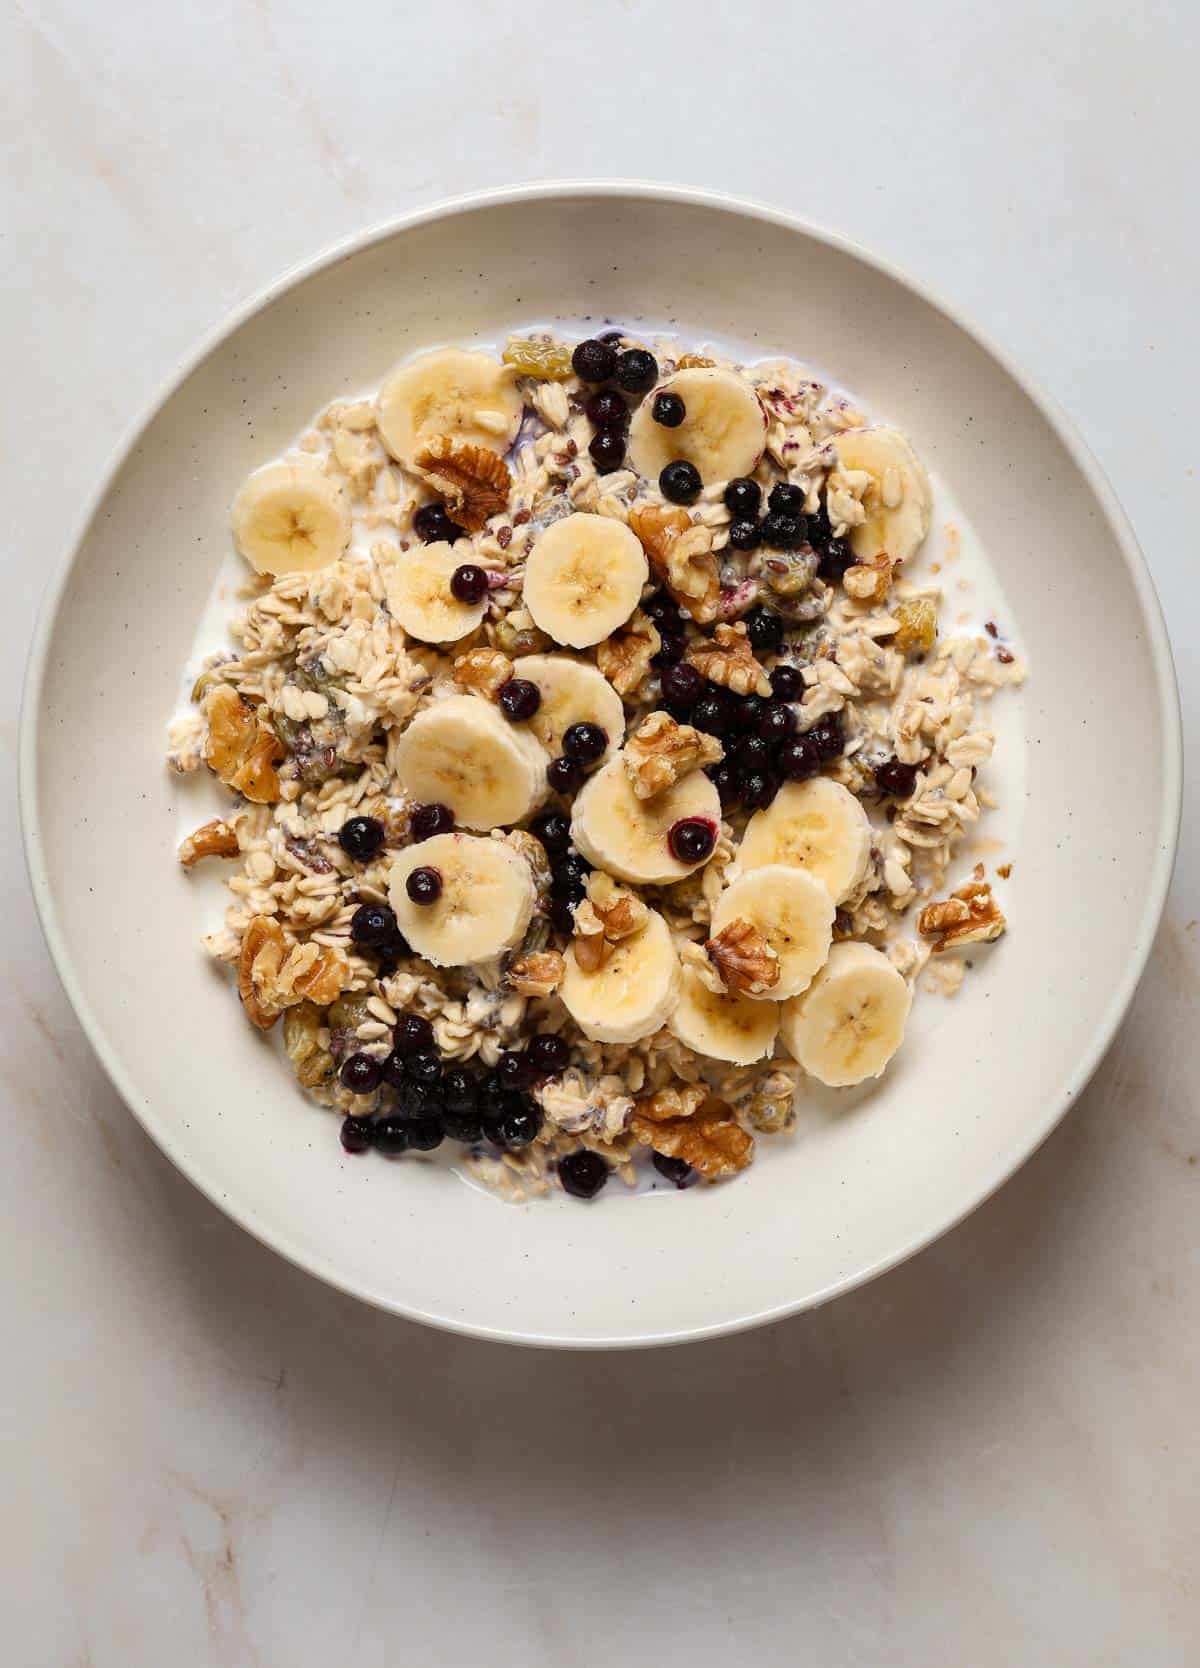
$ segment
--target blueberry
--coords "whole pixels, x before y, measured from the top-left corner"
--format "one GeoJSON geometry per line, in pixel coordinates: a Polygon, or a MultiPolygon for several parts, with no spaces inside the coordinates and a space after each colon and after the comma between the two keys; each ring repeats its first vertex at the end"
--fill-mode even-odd
{"type": "Polygon", "coordinates": [[[685,1160],[654,1152],[651,1157],[655,1168],[663,1177],[679,1188],[684,1187],[693,1174],[691,1165],[685,1160]]]}
{"type": "Polygon", "coordinates": [[[413,1013],[405,1013],[398,1022],[393,1033],[393,1043],[397,1053],[405,1055],[419,1051],[428,1051],[433,1049],[435,1040],[431,1022],[423,1016],[413,1013]]]}
{"type": "Polygon", "coordinates": [[[375,949],[377,977],[385,979],[392,977],[398,969],[401,956],[411,955],[411,949],[406,940],[398,932],[375,949]]]}
{"type": "Polygon", "coordinates": [[[478,1112],[483,1120],[501,1120],[512,1103],[512,1095],[505,1088],[497,1076],[493,1073],[483,1080],[479,1087],[477,1097],[478,1112]]]}
{"type": "Polygon", "coordinates": [[[569,896],[578,890],[578,895],[582,896],[585,883],[591,871],[591,866],[586,859],[577,853],[569,853],[552,866],[552,890],[556,896],[569,896]]]}
{"type": "Polygon", "coordinates": [[[761,696],[750,694],[739,698],[733,698],[732,716],[732,726],[734,731],[740,733],[756,733],[765,704],[761,696]]]}
{"type": "Polygon", "coordinates": [[[699,697],[704,687],[704,679],[696,668],[688,664],[674,664],[665,669],[661,678],[661,689],[664,703],[676,718],[689,712],[699,697]]]}
{"type": "Polygon", "coordinates": [[[351,918],[350,933],[352,942],[358,946],[376,948],[397,937],[397,923],[395,913],[385,905],[368,903],[360,906],[351,918]]]}
{"type": "Polygon", "coordinates": [[[343,825],[338,835],[339,842],[346,854],[356,861],[367,863],[382,849],[385,837],[384,825],[377,819],[369,816],[358,816],[350,819],[343,825]]]}
{"type": "Polygon", "coordinates": [[[651,664],[657,668],[667,668],[678,663],[682,658],[686,648],[686,639],[683,634],[669,631],[665,626],[659,626],[660,638],[660,648],[651,658],[651,664]]]}
{"type": "Polygon", "coordinates": [[[474,1114],[477,1109],[478,1086],[475,1078],[469,1071],[459,1065],[448,1069],[444,1074],[442,1082],[442,1096],[447,1112],[455,1114],[474,1114]]]}
{"type": "Polygon", "coordinates": [[[474,1112],[454,1112],[448,1109],[442,1115],[442,1125],[446,1136],[461,1143],[472,1144],[480,1140],[482,1129],[478,1115],[474,1112]]]}
{"type": "Polygon", "coordinates": [[[657,625],[668,624],[669,628],[679,629],[682,625],[682,618],[677,604],[667,593],[660,591],[652,594],[642,605],[642,611],[657,625]]]}
{"type": "Polygon", "coordinates": [[[566,851],[570,843],[570,823],[568,818],[558,812],[549,812],[538,816],[531,824],[531,831],[549,854],[555,855],[566,851]]]}
{"type": "Polygon", "coordinates": [[[659,486],[664,497],[670,502],[682,505],[691,505],[698,497],[702,488],[702,480],[694,464],[686,460],[680,459],[667,464],[661,472],[659,478],[659,486]]]}
{"type": "Polygon", "coordinates": [[[435,1050],[419,1050],[405,1055],[404,1072],[408,1082],[432,1087],[439,1082],[441,1075],[441,1058],[435,1050]]]}
{"type": "Polygon", "coordinates": [[[448,806],[437,802],[415,806],[410,815],[410,831],[413,841],[418,843],[435,836],[453,831],[456,821],[454,813],[448,806]]]}
{"type": "Polygon", "coordinates": [[[653,386],[658,376],[658,365],[653,355],[645,349],[633,348],[624,351],[617,356],[615,368],[615,379],[621,389],[630,394],[644,394],[653,386]]]}
{"type": "Polygon", "coordinates": [[[404,1071],[404,1064],[405,1056],[394,1049],[383,1062],[382,1072],[384,1081],[389,1085],[399,1091],[403,1090],[408,1081],[404,1071]]]}
{"type": "Polygon", "coordinates": [[[842,754],[845,747],[845,741],[842,716],[839,712],[826,715],[806,733],[815,746],[822,761],[829,762],[842,754]]]}
{"type": "Polygon", "coordinates": [[[664,391],[657,395],[652,406],[652,417],[655,422],[666,428],[675,428],[681,425],[686,415],[686,408],[682,399],[675,393],[664,391]]]}
{"type": "Polygon", "coordinates": [[[758,733],[767,744],[773,746],[786,740],[795,729],[795,715],[787,704],[781,701],[771,701],[766,706],[759,721],[758,733]]]}
{"type": "Polygon", "coordinates": [[[606,1183],[609,1175],[609,1167],[600,1155],[588,1149],[579,1149],[564,1156],[558,1163],[558,1175],[565,1191],[571,1196],[582,1199],[590,1199],[596,1196],[606,1183]]]}
{"type": "Polygon", "coordinates": [[[464,530],[450,518],[443,503],[430,503],[417,510],[413,518],[413,529],[424,543],[454,542],[464,536],[464,530]]]}
{"type": "Polygon", "coordinates": [[[855,559],[852,551],[845,540],[831,537],[821,552],[818,564],[818,576],[827,584],[836,584],[841,582],[848,568],[854,564],[855,559]]]}
{"type": "Polygon", "coordinates": [[[426,1117],[441,1117],[444,1107],[440,1084],[416,1083],[410,1081],[405,1084],[399,1094],[399,1114],[407,1120],[426,1117]]]}
{"type": "Polygon", "coordinates": [[[691,864],[703,861],[710,855],[715,845],[717,833],[716,826],[710,820],[702,818],[684,818],[673,824],[668,833],[668,843],[671,853],[678,861],[691,864]]]}
{"type": "Polygon", "coordinates": [[[735,477],[728,482],[723,495],[724,504],[735,518],[753,518],[757,517],[761,502],[761,488],[757,482],[747,477],[735,477]]]}
{"type": "Polygon", "coordinates": [[[625,430],[621,427],[613,425],[598,430],[591,438],[588,449],[593,462],[600,473],[608,473],[620,468],[625,458],[626,443],[625,430]]]}
{"type": "Polygon", "coordinates": [[[825,502],[822,499],[816,512],[808,517],[808,532],[810,542],[817,551],[823,552],[833,537],[832,527],[825,502]]]}
{"type": "Polygon", "coordinates": [[[531,1063],[523,1051],[510,1050],[502,1052],[498,1057],[494,1071],[495,1077],[506,1091],[519,1091],[526,1087],[532,1079],[531,1063]]]}
{"type": "Polygon", "coordinates": [[[585,721],[570,725],[564,733],[562,740],[563,755],[575,762],[584,765],[596,762],[603,754],[608,744],[606,732],[597,724],[585,721]]]}
{"type": "Polygon", "coordinates": [[[500,1127],[505,1147],[511,1150],[517,1150],[529,1145],[536,1137],[541,1126],[541,1115],[535,1104],[525,1098],[521,1107],[506,1114],[500,1127]]]}
{"type": "Polygon", "coordinates": [[[769,672],[773,693],[777,699],[784,701],[795,701],[800,699],[804,690],[803,676],[798,668],[786,665],[778,665],[769,672]]]}
{"type": "Polygon", "coordinates": [[[552,791],[565,796],[575,793],[583,783],[583,772],[580,766],[563,755],[551,760],[547,768],[547,780],[552,791]]]}
{"type": "Polygon", "coordinates": [[[402,1154],[407,1150],[409,1142],[409,1122],[397,1116],[388,1116],[376,1121],[374,1128],[374,1144],[379,1151],[390,1156],[402,1154]]]}
{"type": "Polygon", "coordinates": [[[462,564],[453,571],[450,582],[450,589],[453,596],[462,603],[474,606],[484,599],[488,590],[488,581],[486,572],[479,566],[472,564],[462,564]]]}
{"type": "Polygon", "coordinates": [[[716,787],[723,807],[735,804],[741,796],[741,773],[732,762],[723,762],[711,769],[711,779],[716,787]]]}
{"type": "Polygon", "coordinates": [[[803,516],[806,492],[798,486],[783,481],[773,487],[768,498],[768,508],[771,513],[782,514],[799,517],[803,516]]]}
{"type": "Polygon", "coordinates": [[[570,900],[566,897],[552,897],[550,901],[549,912],[551,922],[556,932],[563,936],[570,936],[574,930],[574,918],[570,900]]]}
{"type": "Polygon", "coordinates": [[[784,633],[783,623],[779,615],[763,608],[756,608],[748,615],[745,622],[749,641],[753,649],[760,654],[777,653],[782,646],[784,633]]]}
{"type": "Polygon", "coordinates": [[[744,552],[753,551],[759,545],[761,537],[761,529],[758,521],[750,518],[741,518],[731,522],[728,531],[729,543],[734,549],[744,552]]]}
{"type": "Polygon", "coordinates": [[[776,768],[785,780],[802,781],[817,774],[821,766],[821,757],[810,735],[795,735],[786,740],[776,753],[776,768]]]}
{"type": "Polygon", "coordinates": [[[897,798],[906,799],[910,797],[916,785],[917,769],[916,765],[903,763],[898,758],[890,757],[874,767],[874,776],[877,785],[884,793],[897,798]]]}
{"type": "Polygon", "coordinates": [[[378,1088],[382,1078],[382,1062],[370,1055],[363,1053],[356,1053],[351,1055],[343,1062],[339,1074],[342,1085],[353,1093],[361,1095],[371,1093],[378,1088]]]}
{"type": "Polygon", "coordinates": [[[512,722],[526,721],[536,714],[541,704],[541,692],[537,685],[529,680],[518,677],[511,677],[500,688],[497,699],[504,716],[512,722]]]}
{"type": "Polygon", "coordinates": [[[805,518],[787,513],[770,513],[764,518],[761,527],[763,541],[771,548],[794,551],[806,542],[807,530],[805,518]]]}
{"type": "Polygon", "coordinates": [[[340,1139],[343,1149],[349,1153],[360,1153],[368,1149],[373,1144],[374,1130],[370,1122],[351,1116],[344,1118],[340,1131],[340,1139]]]}
{"type": "Polygon", "coordinates": [[[747,809],[755,810],[767,807],[774,799],[777,789],[777,785],[771,776],[764,772],[752,772],[743,776],[741,800],[747,809]]]}
{"type": "Polygon", "coordinates": [[[566,1068],[570,1059],[570,1049],[563,1037],[553,1034],[545,1033],[534,1036],[528,1045],[527,1055],[536,1076],[556,1076],[566,1068]]]}
{"type": "Polygon", "coordinates": [[[421,906],[429,906],[437,902],[442,893],[443,885],[441,874],[437,869],[427,866],[421,866],[412,870],[406,879],[405,890],[411,901],[421,906]]]}
{"type": "Polygon", "coordinates": [[[586,403],[585,410],[587,417],[596,428],[605,428],[629,424],[629,411],[620,394],[613,390],[603,390],[591,396],[586,403]]]}
{"type": "Polygon", "coordinates": [[[572,356],[572,365],[576,375],[584,382],[599,383],[606,381],[613,375],[617,362],[617,355],[611,345],[595,339],[588,339],[577,345],[572,356]]]}
{"type": "Polygon", "coordinates": [[[768,767],[770,759],[770,746],[757,734],[741,736],[735,745],[735,757],[744,774],[749,775],[765,771],[768,767]]]}
{"type": "Polygon", "coordinates": [[[691,723],[703,732],[719,736],[727,734],[734,722],[730,699],[721,690],[712,690],[700,696],[692,709],[691,723]]]}
{"type": "Polygon", "coordinates": [[[424,1116],[408,1120],[407,1128],[409,1150],[430,1151],[439,1146],[444,1138],[444,1131],[441,1118],[437,1116],[424,1116]]]}

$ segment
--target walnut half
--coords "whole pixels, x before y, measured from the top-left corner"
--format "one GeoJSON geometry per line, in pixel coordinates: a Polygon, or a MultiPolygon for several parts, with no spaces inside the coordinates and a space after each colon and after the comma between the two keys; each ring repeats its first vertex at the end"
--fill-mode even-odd
{"type": "Polygon", "coordinates": [[[565,971],[565,963],[562,955],[554,951],[546,951],[523,956],[512,963],[507,972],[506,982],[509,987],[520,994],[532,997],[546,997],[553,993],[561,981],[565,971]]]}
{"type": "Polygon", "coordinates": [[[950,899],[925,906],[918,918],[918,930],[922,936],[935,939],[932,949],[934,953],[968,943],[994,941],[1006,931],[1006,920],[993,897],[990,886],[984,879],[984,867],[980,864],[975,866],[970,880],[951,894],[950,899]]]}
{"type": "Polygon", "coordinates": [[[762,934],[751,922],[739,917],[733,920],[715,936],[707,941],[705,948],[727,988],[738,993],[760,995],[778,984],[780,976],[780,960],[762,934]]]}
{"type": "Polygon", "coordinates": [[[238,960],[238,989],[247,1015],[255,1026],[266,1031],[274,1025],[283,1010],[306,1000],[324,1008],[334,1001],[345,987],[351,973],[343,953],[313,943],[288,945],[279,922],[270,917],[256,915],[249,923],[244,934],[238,960]]]}
{"type": "Polygon", "coordinates": [[[738,1122],[727,1104],[697,1088],[688,1088],[682,1091],[695,1106],[684,1116],[660,1116],[665,1097],[680,1092],[669,1089],[636,1104],[629,1126],[638,1142],[665,1156],[683,1159],[708,1181],[715,1181],[730,1176],[745,1168],[753,1159],[754,1139],[738,1122]]]}
{"type": "Polygon", "coordinates": [[[690,646],[685,659],[707,679],[728,689],[733,694],[743,696],[753,692],[765,697],[771,695],[771,684],[768,674],[755,658],[744,622],[733,625],[723,623],[716,626],[713,641],[703,641],[690,646]]]}
{"type": "Polygon", "coordinates": [[[658,711],[649,715],[625,744],[622,756],[636,798],[648,799],[670,787],[692,771],[720,761],[725,750],[717,739],[686,724],[679,724],[666,712],[658,711]]]}
{"type": "Polygon", "coordinates": [[[415,462],[427,481],[445,500],[453,520],[469,532],[478,532],[493,515],[499,514],[506,508],[511,487],[511,476],[503,458],[486,447],[458,441],[448,435],[436,438],[417,455],[415,462]]]}
{"type": "Polygon", "coordinates": [[[651,659],[661,649],[661,638],[653,622],[643,612],[637,611],[627,626],[600,644],[597,649],[597,666],[620,696],[629,696],[644,681],[650,670],[651,659]]]}
{"type": "Polygon", "coordinates": [[[236,831],[222,820],[212,820],[197,829],[181,843],[178,854],[181,865],[188,869],[206,857],[230,858],[238,855],[239,847],[236,831]]]}
{"type": "Polygon", "coordinates": [[[280,799],[280,783],[275,767],[286,755],[286,750],[273,728],[228,685],[220,685],[207,692],[204,703],[209,730],[205,756],[208,764],[221,781],[254,803],[274,803],[280,799]]]}
{"type": "Polygon", "coordinates": [[[633,892],[618,886],[605,872],[596,870],[588,878],[588,896],[575,910],[573,947],[577,963],[584,972],[594,972],[608,961],[616,944],[640,932],[649,920],[649,909],[633,892]]]}
{"type": "Polygon", "coordinates": [[[712,530],[702,523],[694,524],[685,509],[656,505],[647,505],[630,512],[629,525],[641,542],[653,570],[678,605],[698,623],[709,623],[715,618],[720,598],[719,564],[712,550],[712,530]]]}

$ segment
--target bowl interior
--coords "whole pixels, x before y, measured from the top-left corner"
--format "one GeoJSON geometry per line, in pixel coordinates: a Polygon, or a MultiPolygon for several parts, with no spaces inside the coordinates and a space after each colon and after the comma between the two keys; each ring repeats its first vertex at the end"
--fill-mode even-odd
{"type": "Polygon", "coordinates": [[[1142,966],[1169,866],[1178,778],[1168,664],[1150,588],[1105,491],[1032,397],[970,334],[903,283],[846,248],[776,219],[684,196],[573,191],[486,202],[394,230],[284,288],[217,344],[164,400],[115,474],[83,538],[34,661],[26,717],[26,822],[38,901],[70,993],[130,1106],[186,1174],[249,1229],[317,1274],[396,1311],[487,1334],[573,1343],[645,1342],[710,1332],[812,1303],[917,1248],[979,1200],[1042,1138],[1090,1071],[1142,966]],[[507,1206],[420,1162],[397,1168],[341,1158],[330,1118],[303,1103],[274,1053],[251,1033],[198,945],[198,901],[173,859],[181,785],[163,769],[164,732],[200,612],[227,547],[227,507],[235,486],[335,394],[370,384],[401,355],[438,342],[502,334],[515,322],[592,314],[676,322],[682,333],[727,335],[815,361],[908,431],[928,464],[951,483],[1000,572],[1032,674],[1024,699],[1027,793],[1006,896],[1011,930],[950,1003],[927,995],[916,1037],[875,1095],[837,1110],[813,1105],[799,1135],[734,1185],[673,1196],[507,1206]],[[1119,758],[1122,792],[1096,804],[1119,758]]]}

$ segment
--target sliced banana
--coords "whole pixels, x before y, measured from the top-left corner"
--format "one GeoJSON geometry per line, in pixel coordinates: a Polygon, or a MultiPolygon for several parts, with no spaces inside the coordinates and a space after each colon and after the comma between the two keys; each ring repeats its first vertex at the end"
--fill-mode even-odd
{"type": "Polygon", "coordinates": [[[655,481],[666,464],[681,458],[694,464],[706,484],[752,473],[764,450],[768,420],[752,386],[735,372],[714,367],[681,370],[646,397],[631,420],[628,450],[634,467],[646,478],[655,481]],[[654,421],[653,408],[657,394],[669,391],[682,399],[686,411],[682,423],[670,429],[654,421]]]}
{"type": "Polygon", "coordinates": [[[382,385],[377,400],[377,428],[389,453],[410,469],[420,451],[438,436],[446,436],[503,454],[513,444],[522,418],[523,400],[516,386],[515,373],[489,354],[442,348],[396,367],[382,385]]]}
{"type": "Polygon", "coordinates": [[[904,978],[882,952],[866,944],[846,942],[833,946],[826,963],[805,992],[785,1005],[781,1018],[781,1039],[808,1074],[830,1087],[842,1087],[879,1077],[901,1044],[911,1003],[911,992],[904,978]]]}
{"type": "Polygon", "coordinates": [[[314,571],[339,560],[349,543],[352,527],[350,506],[343,491],[315,460],[295,462],[277,461],[252,473],[236,495],[231,510],[233,535],[239,552],[257,571],[274,575],[314,571]]]}
{"type": "Polygon", "coordinates": [[[520,943],[528,927],[536,900],[536,887],[529,863],[507,844],[480,836],[452,833],[434,837],[400,851],[392,861],[389,895],[402,934],[417,953],[436,966],[453,967],[489,960],[520,943]],[[417,867],[435,868],[442,881],[441,895],[430,905],[415,904],[408,896],[405,882],[417,867]]]}
{"type": "Polygon", "coordinates": [[[860,801],[842,785],[822,776],[782,786],[771,806],[754,814],[748,821],[738,853],[738,863],[744,874],[772,863],[802,867],[825,885],[835,905],[841,903],[863,880],[870,862],[872,831],[868,816],[860,801]]]}
{"type": "Polygon", "coordinates": [[[585,1035],[595,1041],[624,1044],[633,1043],[659,1030],[675,1007],[681,970],[670,931],[661,914],[652,910],[642,931],[617,943],[609,959],[595,971],[585,972],[578,964],[572,947],[566,952],[566,971],[557,993],[585,1035]]]}
{"type": "Polygon", "coordinates": [[[641,542],[625,524],[603,515],[575,512],[551,524],[540,534],[526,563],[523,590],[524,602],[538,627],[560,643],[579,649],[598,644],[626,622],[635,610],[650,570],[641,542]]]}
{"type": "Polygon", "coordinates": [[[417,714],[394,746],[396,775],[405,795],[414,802],[447,804],[462,827],[485,830],[516,824],[530,814],[546,798],[548,755],[526,727],[510,724],[493,704],[469,694],[441,699],[417,714]]]}
{"type": "Polygon", "coordinates": [[[776,986],[746,999],[756,1002],[781,1002],[802,992],[825,961],[831,944],[834,909],[828,892],[818,879],[801,869],[771,864],[744,875],[722,893],[712,914],[712,933],[714,937],[734,920],[745,920],[758,929],[780,960],[780,976],[776,986]]]}
{"type": "Polygon", "coordinates": [[[617,878],[636,884],[666,884],[686,877],[702,865],[681,863],[672,853],[667,839],[672,825],[685,818],[705,819],[719,830],[721,818],[720,801],[716,787],[702,771],[694,770],[651,800],[637,799],[620,751],[590,778],[575,800],[572,817],[572,838],[582,855],[617,878]]]}
{"type": "Polygon", "coordinates": [[[621,697],[596,666],[564,655],[530,655],[520,659],[519,675],[535,684],[541,693],[541,705],[528,726],[552,756],[561,755],[563,734],[574,724],[586,722],[598,725],[608,739],[609,747],[603,757],[614,747],[619,747],[624,739],[625,719],[621,697]]]}
{"type": "Polygon", "coordinates": [[[451,578],[462,559],[446,541],[413,547],[386,562],[383,568],[383,582],[389,610],[409,635],[423,642],[436,644],[458,641],[480,625],[487,611],[487,597],[474,605],[464,604],[454,597],[450,587],[451,578]]]}
{"type": "MultiPolygon", "coordinates": [[[[842,433],[835,439],[839,472],[865,472],[871,478],[861,501],[867,517],[863,523],[849,531],[848,538],[857,559],[865,562],[885,552],[894,563],[906,561],[914,554],[928,532],[932,505],[932,491],[927,473],[907,439],[896,430],[887,428],[865,428],[842,433]]],[[[836,484],[837,470],[831,477],[831,486],[836,484]]]]}
{"type": "Polygon", "coordinates": [[[668,1028],[687,1047],[712,1058],[738,1064],[750,1064],[770,1054],[778,1031],[780,1009],[778,1004],[751,1000],[733,991],[721,995],[710,991],[695,971],[685,967],[682,972],[678,1002],[667,1021],[668,1028]]]}

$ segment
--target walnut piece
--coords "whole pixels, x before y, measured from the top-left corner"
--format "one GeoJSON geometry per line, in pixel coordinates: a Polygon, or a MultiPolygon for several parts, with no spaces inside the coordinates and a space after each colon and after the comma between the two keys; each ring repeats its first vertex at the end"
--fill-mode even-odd
{"type": "Polygon", "coordinates": [[[238,989],[249,1019],[261,1030],[271,1029],[282,1010],[307,1000],[323,1007],[335,1001],[349,979],[351,969],[341,952],[312,943],[288,946],[279,922],[269,917],[257,916],[251,919],[244,934],[238,961],[238,989]]]}
{"type": "Polygon", "coordinates": [[[236,832],[224,821],[212,820],[196,830],[181,843],[179,850],[179,862],[188,869],[206,857],[233,857],[238,855],[239,847],[236,832]]]}
{"type": "Polygon", "coordinates": [[[206,695],[204,703],[209,732],[205,755],[207,763],[221,781],[254,803],[274,803],[280,799],[280,782],[274,766],[286,756],[286,750],[273,729],[228,685],[219,685],[206,695]]]}
{"type": "Polygon", "coordinates": [[[416,466],[428,482],[445,500],[453,520],[469,532],[479,532],[490,518],[506,509],[511,486],[511,477],[507,466],[500,456],[486,447],[458,441],[447,435],[436,438],[417,455],[416,466]]]}
{"type": "Polygon", "coordinates": [[[520,994],[532,997],[545,997],[551,995],[562,980],[565,970],[565,962],[562,955],[554,951],[546,951],[521,957],[512,963],[507,972],[506,982],[509,987],[520,994]]]}
{"type": "Polygon", "coordinates": [[[983,864],[975,865],[971,878],[945,901],[933,903],[922,909],[918,918],[918,930],[922,936],[935,939],[932,949],[936,954],[954,946],[977,942],[992,942],[1006,931],[1006,920],[993,898],[990,886],[984,879],[983,864]]]}
{"type": "Polygon", "coordinates": [[[737,917],[706,943],[705,948],[727,988],[738,993],[761,994],[775,986],[780,978],[779,958],[757,927],[743,918],[737,917]]]}
{"type": "Polygon", "coordinates": [[[649,675],[651,659],[661,648],[661,638],[652,621],[638,610],[633,616],[628,626],[599,645],[597,651],[597,667],[621,696],[630,695],[649,675]]]}
{"type": "Polygon", "coordinates": [[[629,515],[629,525],[642,543],[652,568],[678,605],[698,623],[709,623],[716,617],[720,596],[719,563],[712,549],[712,530],[702,523],[694,525],[685,509],[648,504],[634,510],[629,515]]]}
{"type": "Polygon", "coordinates": [[[740,622],[735,625],[721,624],[715,628],[715,642],[704,641],[693,645],[687,650],[686,660],[710,681],[719,684],[738,696],[754,692],[766,697],[772,693],[769,676],[756,659],[750,644],[745,624],[740,622]]]}
{"type": "Polygon", "coordinates": [[[514,663],[509,657],[497,649],[476,648],[454,658],[453,667],[455,680],[464,687],[473,690],[488,699],[495,699],[499,690],[514,674],[514,663]]]}
{"type": "Polygon", "coordinates": [[[649,799],[668,788],[692,771],[720,761],[725,753],[722,745],[717,739],[686,724],[679,724],[666,712],[658,711],[649,715],[625,744],[622,756],[636,798],[649,799]]]}
{"type": "Polygon", "coordinates": [[[589,877],[587,885],[588,897],[575,909],[573,947],[578,965],[584,972],[594,972],[606,963],[617,943],[634,935],[644,928],[649,918],[649,909],[633,892],[618,886],[604,871],[594,871],[589,877]]]}
{"type": "Polygon", "coordinates": [[[702,1085],[675,1083],[636,1103],[636,1114],[648,1122],[658,1124],[676,1121],[692,1116],[709,1097],[709,1091],[702,1085]]]}
{"type": "Polygon", "coordinates": [[[881,603],[886,599],[891,587],[894,564],[886,552],[880,552],[864,561],[857,563],[846,570],[843,579],[843,586],[847,594],[859,602],[881,603]]]}
{"type": "Polygon", "coordinates": [[[900,625],[894,639],[894,645],[903,654],[910,657],[925,654],[932,650],[936,637],[936,620],[937,608],[934,599],[926,596],[909,599],[901,602],[893,611],[900,625]]]}
{"type": "Polygon", "coordinates": [[[754,1151],[754,1139],[737,1121],[728,1105],[701,1090],[689,1089],[687,1095],[700,1095],[702,1102],[690,1115],[663,1118],[649,1108],[664,1098],[662,1094],[636,1104],[629,1126],[638,1142],[665,1156],[683,1159],[709,1182],[733,1175],[750,1164],[754,1151]]]}

